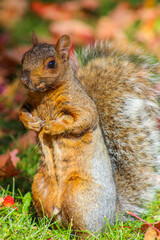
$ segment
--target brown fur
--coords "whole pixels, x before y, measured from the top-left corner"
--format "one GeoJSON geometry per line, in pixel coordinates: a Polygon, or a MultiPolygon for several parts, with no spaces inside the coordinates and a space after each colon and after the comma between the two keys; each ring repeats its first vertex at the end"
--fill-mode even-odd
{"type": "MultiPolygon", "coordinates": [[[[102,206],[106,203],[106,196],[108,197],[109,203],[112,207],[108,206],[109,212],[108,216],[110,223],[114,222],[116,206],[116,192],[114,186],[114,181],[112,175],[112,170],[99,126],[99,121],[96,107],[94,103],[88,96],[78,81],[74,76],[74,72],[69,64],[68,53],[70,46],[69,37],[64,36],[57,42],[56,46],[52,46],[38,43],[24,55],[21,80],[25,86],[29,89],[28,97],[21,110],[19,115],[21,120],[27,128],[37,132],[42,154],[42,161],[33,182],[32,188],[33,202],[36,210],[39,216],[43,216],[43,213],[51,218],[54,216],[62,222],[67,227],[73,218],[73,228],[77,230],[98,230],[104,226],[105,220],[104,221],[105,211],[102,206]],[[93,175],[94,161],[102,161],[100,153],[100,158],[95,156],[99,150],[99,145],[106,158],[104,164],[107,164],[106,173],[107,178],[103,179],[103,173],[98,172],[99,177],[97,179],[97,174],[93,175]],[[53,69],[48,68],[48,63],[53,60],[57,63],[53,69]],[[107,181],[111,183],[111,191],[106,192],[105,188],[108,188],[107,181]],[[96,197],[98,209],[92,201],[96,197]]],[[[100,163],[100,168],[103,168],[100,163]]]]}
{"type": "Polygon", "coordinates": [[[37,132],[42,154],[42,161],[33,182],[32,188],[33,202],[37,212],[41,217],[43,213],[51,218],[53,216],[60,220],[66,227],[72,220],[73,228],[77,230],[90,230],[97,231],[104,226],[104,215],[108,217],[110,224],[114,223],[115,209],[119,213],[128,210],[138,213],[144,212],[143,205],[154,196],[154,192],[156,185],[156,175],[153,169],[157,168],[157,175],[160,170],[160,157],[158,151],[159,135],[157,128],[158,107],[150,79],[154,71],[154,65],[150,63],[142,56],[117,51],[104,42],[95,45],[82,56],[83,60],[76,73],[69,59],[70,40],[67,36],[61,37],[55,46],[47,44],[38,43],[38,39],[34,36],[34,47],[26,52],[22,60],[23,64],[21,81],[29,90],[28,97],[20,112],[20,118],[26,127],[37,132]],[[48,68],[48,63],[53,60],[57,63],[53,69],[48,68]],[[99,127],[99,119],[104,133],[105,143],[99,127]],[[112,172],[115,177],[118,200],[116,198],[116,192],[112,172]],[[106,146],[112,161],[113,170],[107,153],[106,146]]]}

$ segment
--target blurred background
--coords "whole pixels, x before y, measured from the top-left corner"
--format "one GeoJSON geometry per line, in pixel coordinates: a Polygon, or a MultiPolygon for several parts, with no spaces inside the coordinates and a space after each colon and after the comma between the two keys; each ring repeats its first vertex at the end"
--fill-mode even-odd
{"type": "MultiPolygon", "coordinates": [[[[35,31],[41,42],[55,43],[59,36],[66,34],[70,34],[74,50],[90,43],[92,44],[95,40],[108,39],[117,42],[120,48],[124,48],[130,44],[134,44],[136,47],[140,47],[157,62],[160,58],[160,0],[130,0],[126,1],[116,0],[77,0],[73,1],[33,0],[0,0],[0,158],[7,156],[11,159],[14,166],[5,171],[12,176],[16,175],[15,167],[18,160],[17,154],[23,149],[28,149],[28,145],[35,144],[34,132],[27,132],[23,126],[18,120],[18,111],[26,96],[26,91],[19,81],[19,77],[21,66],[21,59],[25,51],[29,49],[32,45],[32,32],[35,31]]],[[[154,87],[158,96],[160,96],[160,84],[157,82],[154,87]]],[[[6,174],[4,171],[0,172],[0,176],[6,174]]]]}

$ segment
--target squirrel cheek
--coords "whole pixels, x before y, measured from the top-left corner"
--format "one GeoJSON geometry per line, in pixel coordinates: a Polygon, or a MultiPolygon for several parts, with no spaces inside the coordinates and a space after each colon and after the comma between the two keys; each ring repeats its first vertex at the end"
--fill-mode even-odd
{"type": "Polygon", "coordinates": [[[34,87],[40,87],[38,86],[42,85],[40,78],[38,76],[34,76],[34,75],[30,77],[31,81],[30,80],[30,85],[32,85],[34,87]]]}

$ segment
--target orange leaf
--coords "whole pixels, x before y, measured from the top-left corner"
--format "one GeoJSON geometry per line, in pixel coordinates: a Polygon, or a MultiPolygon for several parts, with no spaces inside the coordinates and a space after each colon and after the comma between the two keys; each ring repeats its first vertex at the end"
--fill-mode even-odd
{"type": "Polygon", "coordinates": [[[28,1],[24,0],[7,0],[1,0],[0,3],[0,23],[6,26],[10,26],[15,23],[15,21],[19,20],[23,15],[27,9],[28,7],[28,1]]]}
{"type": "Polygon", "coordinates": [[[150,227],[148,226],[148,224],[144,224],[141,226],[141,232],[144,232],[149,229],[148,229],[153,227],[157,233],[158,234],[160,235],[160,232],[157,231],[160,230],[160,222],[157,222],[153,224],[150,224],[150,227]],[[154,227],[153,226],[154,226],[154,227]]]}
{"type": "Polygon", "coordinates": [[[133,213],[129,211],[127,211],[128,215],[129,213],[130,215],[135,217],[145,223],[145,224],[142,225],[141,232],[143,232],[148,228],[154,228],[158,235],[160,235],[160,222],[157,222],[153,224],[151,224],[142,219],[133,213]]]}
{"type": "Polygon", "coordinates": [[[83,8],[89,10],[94,10],[98,8],[100,4],[100,1],[98,0],[86,0],[88,1],[84,0],[81,0],[82,9],[83,8]]]}
{"type": "Polygon", "coordinates": [[[0,155],[0,178],[6,178],[17,175],[20,171],[19,170],[15,171],[16,166],[20,159],[16,156],[18,152],[18,150],[16,149],[10,152],[8,148],[6,154],[2,155],[0,155]]]}
{"type": "Polygon", "coordinates": [[[29,131],[21,137],[19,139],[18,144],[16,144],[13,142],[9,145],[13,148],[16,146],[20,152],[24,149],[26,149],[30,146],[34,144],[36,144],[36,133],[33,131],[29,131]]]}
{"type": "Polygon", "coordinates": [[[56,36],[57,40],[61,35],[66,34],[70,35],[72,40],[73,44],[87,44],[88,42],[92,42],[94,39],[94,31],[92,27],[82,21],[78,20],[67,20],[65,21],[61,21],[52,23],[50,27],[51,32],[55,38],[56,36]]]}
{"type": "Polygon", "coordinates": [[[72,18],[73,16],[72,17],[73,12],[68,10],[64,8],[63,9],[63,5],[57,4],[48,3],[48,4],[43,3],[39,2],[32,2],[31,5],[31,9],[39,15],[47,19],[52,20],[63,20],[72,18]]]}
{"type": "Polygon", "coordinates": [[[7,207],[11,207],[13,206],[14,209],[15,208],[17,211],[18,209],[15,205],[14,207],[13,205],[15,204],[14,199],[9,195],[5,197],[3,202],[1,208],[7,207]]]}
{"type": "Polygon", "coordinates": [[[157,239],[157,233],[155,229],[151,227],[149,227],[144,236],[144,240],[153,240],[157,239]]]}

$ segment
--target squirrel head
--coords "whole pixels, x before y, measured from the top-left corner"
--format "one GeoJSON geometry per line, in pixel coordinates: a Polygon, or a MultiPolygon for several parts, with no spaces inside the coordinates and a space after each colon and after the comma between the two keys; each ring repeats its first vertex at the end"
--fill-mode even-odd
{"type": "Polygon", "coordinates": [[[55,45],[44,43],[39,43],[37,36],[33,32],[32,42],[33,40],[33,47],[24,54],[22,60],[22,67],[21,80],[24,85],[32,91],[38,92],[39,91],[45,91],[53,88],[62,83],[69,69],[69,52],[71,45],[70,36],[66,35],[61,36],[55,45]]]}

